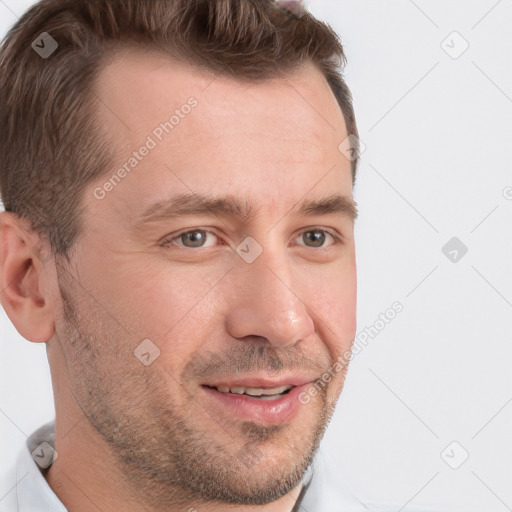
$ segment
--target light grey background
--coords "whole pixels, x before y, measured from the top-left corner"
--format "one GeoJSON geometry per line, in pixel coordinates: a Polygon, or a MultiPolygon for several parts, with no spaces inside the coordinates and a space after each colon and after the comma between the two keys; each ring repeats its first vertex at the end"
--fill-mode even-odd
{"type": "MultiPolygon", "coordinates": [[[[339,470],[358,494],[367,499],[398,503],[404,512],[414,506],[432,506],[454,512],[500,512],[512,509],[511,375],[512,343],[512,163],[512,0],[310,0],[308,9],[331,24],[341,36],[348,58],[346,76],[354,95],[361,140],[366,145],[354,194],[361,213],[356,225],[358,268],[358,340],[373,326],[366,344],[353,359],[342,397],[323,446],[334,456],[339,470]],[[375,322],[398,300],[405,309],[386,325],[375,322]],[[442,248],[455,236],[460,247],[442,248]],[[469,250],[462,258],[461,241],[469,250]]],[[[27,434],[53,417],[51,386],[44,346],[23,340],[0,310],[1,389],[0,410],[2,473],[9,467],[27,434]]],[[[0,33],[4,33],[32,1],[0,0],[0,33]]],[[[0,483],[0,498],[14,483],[10,477],[0,483]]]]}

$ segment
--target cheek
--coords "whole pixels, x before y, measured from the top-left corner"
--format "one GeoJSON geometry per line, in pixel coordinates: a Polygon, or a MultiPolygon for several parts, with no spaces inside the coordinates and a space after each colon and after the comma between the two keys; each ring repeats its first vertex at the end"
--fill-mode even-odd
{"type": "MultiPolygon", "coordinates": [[[[356,334],[357,324],[356,314],[357,298],[357,284],[355,268],[344,267],[342,271],[331,274],[325,284],[314,291],[310,288],[309,295],[310,300],[305,302],[311,305],[311,310],[316,316],[316,327],[319,337],[325,344],[334,362],[342,355],[344,361],[347,360],[356,334]]],[[[335,380],[338,384],[338,375],[335,380]]]]}
{"type": "Polygon", "coordinates": [[[322,310],[326,312],[324,316],[326,324],[332,328],[328,333],[327,338],[337,353],[345,351],[351,346],[356,334],[356,298],[355,287],[345,287],[340,291],[335,291],[331,296],[328,302],[322,305],[322,310]]]}
{"type": "Polygon", "coordinates": [[[114,299],[112,303],[128,321],[136,320],[151,333],[159,338],[167,335],[190,317],[205,298],[207,298],[219,279],[223,276],[222,269],[206,268],[191,265],[187,267],[174,264],[168,261],[165,265],[147,263],[143,265],[127,264],[125,268],[120,268],[116,271],[117,279],[115,283],[109,282],[111,291],[107,293],[114,299]]]}
{"type": "Polygon", "coordinates": [[[308,294],[312,304],[315,304],[315,311],[329,325],[333,325],[333,331],[343,333],[356,331],[357,282],[355,265],[349,265],[344,265],[336,272],[326,272],[318,282],[317,288],[310,288],[308,294]]]}
{"type": "Polygon", "coordinates": [[[134,332],[138,333],[141,339],[148,338],[160,348],[160,361],[173,376],[178,377],[183,369],[183,363],[198,351],[213,331],[212,324],[215,314],[215,286],[223,277],[225,273],[212,268],[206,269],[198,266],[193,268],[179,268],[175,266],[170,266],[163,271],[153,275],[143,274],[134,279],[137,281],[136,292],[129,295],[124,301],[126,311],[132,314],[131,324],[134,332]]]}

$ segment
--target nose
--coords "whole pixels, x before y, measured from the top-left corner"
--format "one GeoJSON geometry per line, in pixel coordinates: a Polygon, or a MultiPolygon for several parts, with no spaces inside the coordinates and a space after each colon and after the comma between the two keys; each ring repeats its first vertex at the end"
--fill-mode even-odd
{"type": "Polygon", "coordinates": [[[236,290],[229,304],[226,320],[226,328],[229,334],[237,339],[262,338],[275,347],[283,347],[295,344],[313,334],[315,329],[314,323],[300,294],[300,290],[298,286],[301,277],[306,281],[309,277],[298,275],[299,270],[292,271],[289,263],[284,255],[281,261],[266,255],[269,251],[264,251],[253,263],[239,262],[240,268],[236,269],[236,290]]]}

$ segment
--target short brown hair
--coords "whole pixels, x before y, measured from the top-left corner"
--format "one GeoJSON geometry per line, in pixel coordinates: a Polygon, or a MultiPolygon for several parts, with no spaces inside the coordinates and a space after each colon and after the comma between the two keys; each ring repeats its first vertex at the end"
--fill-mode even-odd
{"type": "MultiPolygon", "coordinates": [[[[279,76],[281,72],[292,71],[304,63],[313,61],[324,74],[342,110],[349,134],[357,135],[351,94],[340,73],[346,62],[341,41],[330,26],[316,19],[307,11],[299,17],[287,16],[270,0],[42,0],[30,8],[8,32],[0,49],[0,192],[5,209],[27,219],[37,234],[48,236],[52,252],[67,256],[69,248],[81,232],[83,215],[82,194],[89,183],[108,173],[112,165],[112,149],[100,136],[101,130],[93,110],[96,100],[92,88],[109,55],[124,45],[135,44],[167,52],[180,59],[241,80],[255,81],[279,76]],[[33,45],[47,32],[58,44],[57,50],[44,59],[33,45]]],[[[352,163],[352,179],[354,184],[357,166],[357,158],[352,163]]]]}

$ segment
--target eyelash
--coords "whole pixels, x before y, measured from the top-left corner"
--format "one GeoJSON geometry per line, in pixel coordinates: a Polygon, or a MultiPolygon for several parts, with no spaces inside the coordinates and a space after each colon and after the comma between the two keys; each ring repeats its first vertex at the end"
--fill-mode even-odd
{"type": "MultiPolygon", "coordinates": [[[[195,248],[191,247],[186,247],[182,245],[173,244],[174,241],[180,239],[184,235],[191,233],[203,231],[208,234],[212,234],[218,238],[221,238],[213,231],[202,228],[197,228],[181,232],[171,237],[164,238],[160,244],[161,246],[166,247],[173,245],[176,245],[182,249],[195,250],[209,248],[201,246],[195,248]]],[[[333,239],[333,243],[329,246],[315,247],[311,247],[303,245],[303,247],[319,250],[324,250],[332,246],[343,243],[343,237],[335,232],[327,229],[314,227],[316,228],[308,228],[297,235],[297,237],[301,236],[309,232],[321,232],[330,235],[333,239]]]]}

